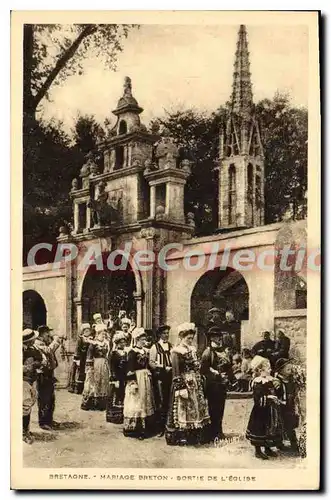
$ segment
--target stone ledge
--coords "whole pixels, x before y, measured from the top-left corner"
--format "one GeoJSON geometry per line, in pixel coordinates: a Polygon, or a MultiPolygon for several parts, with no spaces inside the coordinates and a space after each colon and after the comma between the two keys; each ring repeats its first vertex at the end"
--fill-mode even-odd
{"type": "Polygon", "coordinates": [[[251,399],[252,397],[252,392],[241,392],[229,391],[227,394],[227,399],[251,399]]]}
{"type": "Polygon", "coordinates": [[[307,309],[290,309],[288,310],[282,310],[274,311],[274,318],[281,318],[300,317],[306,317],[307,315],[307,309]]]}

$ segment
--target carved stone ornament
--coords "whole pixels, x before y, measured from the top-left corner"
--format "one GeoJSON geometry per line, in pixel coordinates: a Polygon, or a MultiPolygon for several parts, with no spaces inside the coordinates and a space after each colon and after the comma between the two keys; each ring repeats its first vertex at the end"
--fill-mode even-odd
{"type": "Polygon", "coordinates": [[[158,205],[155,210],[155,216],[156,220],[159,220],[164,219],[165,213],[165,207],[162,205],[158,205]]]}
{"type": "Polygon", "coordinates": [[[160,169],[171,168],[176,168],[177,160],[179,156],[179,152],[178,148],[175,144],[173,138],[167,136],[162,138],[156,147],[155,155],[158,165],[160,169]]]}
{"type": "Polygon", "coordinates": [[[79,186],[78,179],[76,178],[75,177],[72,181],[72,187],[71,191],[75,191],[78,190],[79,186]]]}
{"type": "Polygon", "coordinates": [[[59,236],[62,237],[67,236],[68,234],[68,228],[65,226],[61,226],[59,229],[59,236]]]}
{"type": "Polygon", "coordinates": [[[180,166],[181,170],[189,174],[191,173],[191,162],[187,159],[183,159],[181,162],[180,166]]]}
{"type": "Polygon", "coordinates": [[[141,238],[150,239],[152,239],[159,236],[159,231],[154,228],[150,227],[148,228],[142,228],[140,234],[141,238]]]}
{"type": "Polygon", "coordinates": [[[197,227],[196,226],[195,221],[195,216],[193,212],[188,212],[186,217],[187,219],[187,224],[193,228],[197,227]]]}

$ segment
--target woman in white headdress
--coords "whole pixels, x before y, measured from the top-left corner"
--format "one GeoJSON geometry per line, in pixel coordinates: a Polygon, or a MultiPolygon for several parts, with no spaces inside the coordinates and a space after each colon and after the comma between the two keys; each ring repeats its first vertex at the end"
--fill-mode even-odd
{"type": "Polygon", "coordinates": [[[123,331],[117,331],[113,338],[113,349],[109,356],[110,376],[110,388],[106,411],[106,421],[112,423],[117,423],[115,424],[123,423],[123,413],[125,390],[127,360],[126,337],[123,331]]]}
{"type": "Polygon", "coordinates": [[[123,432],[125,436],[143,439],[148,436],[154,423],[155,407],[151,373],[148,368],[149,360],[149,353],[145,348],[146,334],[144,328],[136,328],[132,333],[132,339],[133,345],[128,354],[127,375],[127,382],[125,391],[124,408],[124,423],[123,432]]]}
{"type": "Polygon", "coordinates": [[[194,323],[183,323],[178,328],[179,344],[172,349],[171,357],[172,369],[172,381],[170,405],[168,415],[165,436],[168,445],[181,445],[202,443],[208,441],[208,434],[210,426],[210,420],[207,401],[204,394],[202,381],[200,373],[200,364],[197,358],[196,350],[192,345],[196,329],[194,323]]]}
{"type": "Polygon", "coordinates": [[[91,343],[88,349],[86,363],[86,376],[83,393],[83,398],[81,406],[82,410],[105,410],[109,393],[109,366],[108,362],[109,348],[109,343],[106,337],[107,329],[105,324],[97,324],[95,327],[95,339],[91,343]]]}

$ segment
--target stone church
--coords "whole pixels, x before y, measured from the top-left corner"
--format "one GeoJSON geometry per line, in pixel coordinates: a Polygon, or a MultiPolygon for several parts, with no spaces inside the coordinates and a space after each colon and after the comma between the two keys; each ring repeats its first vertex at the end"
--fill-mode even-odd
{"type": "Polygon", "coordinates": [[[91,321],[93,313],[98,312],[106,316],[111,309],[115,315],[120,307],[135,315],[137,324],[151,330],[163,322],[171,325],[173,342],[176,336],[176,326],[183,321],[194,321],[198,328],[198,344],[202,344],[209,309],[215,305],[223,311],[230,309],[240,324],[240,346],[249,347],[259,339],[262,331],[283,326],[292,341],[292,349],[304,356],[306,328],[306,276],[304,271],[284,280],[278,271],[262,271],[256,268],[240,271],[230,265],[236,251],[252,250],[257,255],[262,251],[272,250],[286,243],[291,245],[304,244],[306,236],[306,221],[264,225],[265,195],[264,155],[259,124],[255,118],[246,27],[242,24],[239,29],[234,67],[230,111],[227,121],[222,125],[219,136],[219,158],[215,168],[218,185],[218,229],[210,236],[196,238],[194,214],[184,212],[185,185],[191,173],[190,159],[180,159],[179,150],[168,133],[150,133],[140,120],[143,110],[134,96],[130,78],[125,78],[123,94],[113,112],[117,121],[110,137],[98,147],[102,158],[102,169],[90,154],[81,169],[79,179],[72,180],[73,230],[61,228],[58,243],[75,243],[81,255],[94,245],[100,245],[105,261],[109,252],[124,248],[126,243],[132,243],[132,252],[153,251],[158,255],[167,244],[181,243],[181,249],[166,253],[169,270],[165,271],[158,266],[145,270],[137,269],[129,263],[125,271],[99,270],[94,263],[80,270],[78,265],[63,261],[55,270],[52,264],[23,269],[23,312],[25,324],[35,327],[46,322],[61,334],[66,333],[68,353],[73,351],[79,326],[84,321],[91,321]],[[230,249],[229,267],[210,269],[208,264],[188,270],[185,262],[189,257],[198,258],[200,254],[221,260],[226,247],[230,249]]]}

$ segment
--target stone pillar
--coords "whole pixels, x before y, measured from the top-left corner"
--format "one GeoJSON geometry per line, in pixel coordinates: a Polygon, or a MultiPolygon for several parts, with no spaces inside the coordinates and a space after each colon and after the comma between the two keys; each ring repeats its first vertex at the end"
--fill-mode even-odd
{"type": "Polygon", "coordinates": [[[128,162],[127,160],[128,167],[131,167],[132,163],[132,144],[129,144],[128,147],[128,162]]]}
{"type": "Polygon", "coordinates": [[[136,326],[138,327],[142,327],[143,325],[143,317],[142,304],[143,306],[142,299],[143,299],[142,295],[136,292],[134,292],[134,299],[136,303],[136,326]]]}
{"type": "Polygon", "coordinates": [[[265,184],[264,177],[264,169],[262,169],[261,174],[261,206],[260,213],[261,213],[259,225],[264,225],[265,223],[265,219],[264,221],[265,215],[265,203],[264,198],[265,192],[264,188],[265,184]]]}
{"type": "Polygon", "coordinates": [[[128,163],[128,147],[126,144],[123,149],[123,167],[127,167],[128,163]]]}
{"type": "Polygon", "coordinates": [[[66,292],[65,303],[66,330],[65,334],[69,343],[72,339],[72,262],[66,262],[65,267],[66,292]]]}
{"type": "Polygon", "coordinates": [[[91,226],[91,208],[89,206],[89,202],[87,202],[86,205],[86,232],[88,232],[90,230],[91,226]]]}
{"type": "Polygon", "coordinates": [[[253,164],[253,179],[252,198],[252,215],[253,213],[252,219],[253,223],[253,227],[255,226],[257,221],[256,218],[257,213],[256,206],[256,166],[257,165],[253,164]]]}
{"type": "Polygon", "coordinates": [[[77,233],[78,233],[79,229],[79,206],[76,200],[74,203],[74,232],[77,233]]]}
{"type": "Polygon", "coordinates": [[[82,323],[82,315],[83,309],[82,311],[83,301],[78,299],[79,298],[75,298],[74,301],[76,309],[76,314],[77,330],[77,334],[78,332],[82,323]]]}
{"type": "Polygon", "coordinates": [[[165,213],[168,217],[169,215],[170,201],[171,195],[170,191],[170,187],[169,183],[166,183],[166,190],[165,207],[165,213]]]}
{"type": "MultiPolygon", "coordinates": [[[[154,271],[152,265],[150,270],[142,271],[142,273],[145,277],[145,284],[144,307],[144,327],[148,329],[153,328],[154,298],[154,294],[153,277],[154,271]]],[[[141,237],[146,240],[146,247],[145,247],[147,251],[154,251],[154,238],[157,234],[155,228],[147,228],[141,230],[141,237]]]]}
{"type": "Polygon", "coordinates": [[[185,182],[178,180],[175,182],[167,182],[166,187],[166,201],[165,214],[172,220],[177,221],[181,223],[185,223],[184,210],[184,188],[185,182]]]}
{"type": "Polygon", "coordinates": [[[151,185],[150,188],[150,218],[154,218],[155,217],[155,213],[156,195],[156,187],[155,185],[151,185]]]}
{"type": "Polygon", "coordinates": [[[242,157],[235,166],[236,170],[236,216],[235,225],[240,227],[246,225],[246,212],[245,208],[246,206],[246,194],[245,190],[246,184],[245,180],[246,172],[246,162],[242,157]]]}

